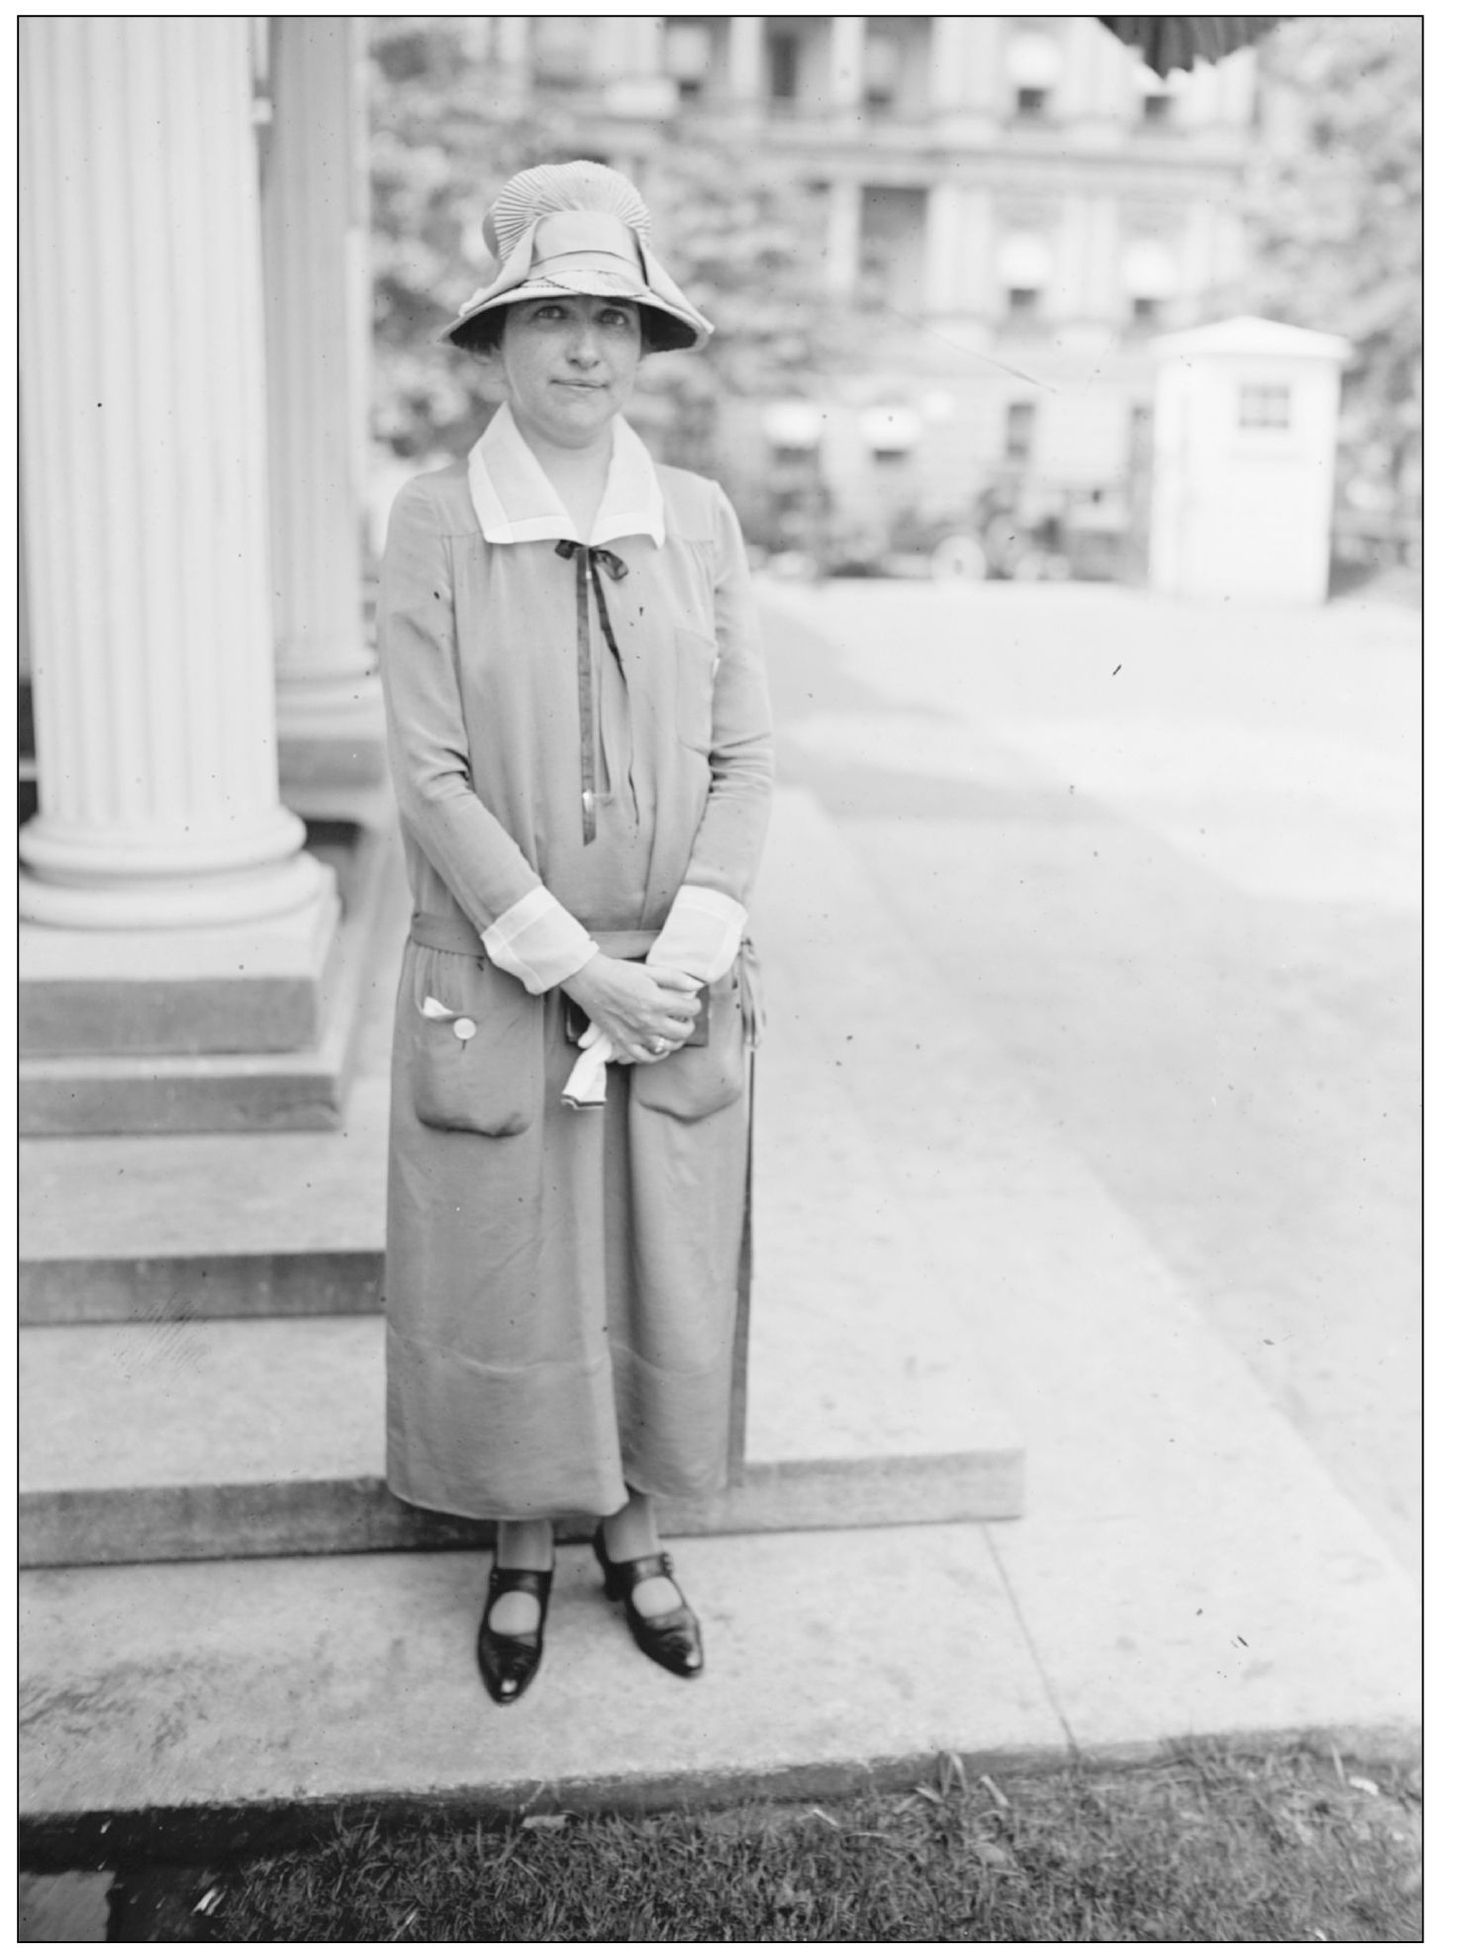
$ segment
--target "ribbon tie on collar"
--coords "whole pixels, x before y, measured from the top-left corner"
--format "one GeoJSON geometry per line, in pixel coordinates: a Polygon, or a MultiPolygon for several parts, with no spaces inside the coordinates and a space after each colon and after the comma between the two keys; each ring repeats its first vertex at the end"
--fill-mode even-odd
{"type": "Polygon", "coordinates": [[[600,573],[605,569],[615,583],[628,575],[628,567],[612,550],[564,539],[555,544],[556,554],[565,559],[576,558],[577,634],[583,841],[589,844],[596,838],[597,733],[592,674],[588,593],[590,585],[605,643],[621,670],[622,661],[609,616],[600,573]]]}

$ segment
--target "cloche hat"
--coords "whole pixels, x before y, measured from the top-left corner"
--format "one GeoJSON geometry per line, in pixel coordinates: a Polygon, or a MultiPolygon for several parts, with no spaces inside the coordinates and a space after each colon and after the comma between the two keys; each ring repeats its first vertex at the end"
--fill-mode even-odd
{"type": "Polygon", "coordinates": [[[640,309],[645,351],[701,347],[714,328],[665,272],[649,246],[651,219],[641,195],[626,177],[602,165],[584,160],[525,169],[506,183],[483,221],[483,236],[499,267],[493,282],[474,293],[436,338],[453,343],[464,325],[495,308],[559,294],[583,294],[634,302],[640,309]]]}

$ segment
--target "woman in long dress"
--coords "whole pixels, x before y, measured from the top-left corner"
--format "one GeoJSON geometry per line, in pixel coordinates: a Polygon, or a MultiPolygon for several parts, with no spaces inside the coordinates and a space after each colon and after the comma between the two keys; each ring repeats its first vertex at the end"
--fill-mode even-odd
{"type": "Polygon", "coordinates": [[[541,1660],[557,1516],[597,1516],[596,1554],[640,1648],[680,1676],[702,1669],[702,1635],[657,1538],[652,1501],[706,1494],[725,1483],[748,1196],[749,1058],[757,1014],[746,906],[767,828],[772,775],[768,700],[740,528],[717,484],[655,463],[621,414],[645,352],[702,344],[711,329],[652,254],[647,209],[629,181],[600,165],[577,163],[527,170],[506,185],[484,226],[501,268],[444,335],[487,363],[504,401],[466,461],[411,481],[394,504],[382,573],[379,624],[392,762],[413,902],[395,1023],[387,1257],[389,1486],[406,1502],[497,1522],[496,1551],[477,1648],[485,1685],[499,1703],[520,1697],[541,1660]]]}

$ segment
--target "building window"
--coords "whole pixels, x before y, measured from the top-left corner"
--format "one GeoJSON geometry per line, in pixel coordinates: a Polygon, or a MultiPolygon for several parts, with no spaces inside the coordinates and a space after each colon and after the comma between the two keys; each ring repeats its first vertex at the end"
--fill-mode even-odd
{"type": "Polygon", "coordinates": [[[1035,404],[1027,401],[1012,401],[1006,407],[1004,435],[1004,457],[1007,462],[1022,464],[1031,461],[1033,450],[1035,414],[1035,404]]]}
{"type": "Polygon", "coordinates": [[[878,467],[904,463],[915,451],[921,438],[923,427],[922,418],[916,410],[905,406],[892,404],[868,409],[860,416],[861,432],[874,461],[878,467]]]}
{"type": "Polygon", "coordinates": [[[900,89],[903,48],[899,37],[888,32],[872,31],[867,34],[865,45],[865,103],[873,112],[884,113],[894,108],[900,89]]]}
{"type": "Polygon", "coordinates": [[[694,100],[704,93],[711,68],[713,51],[712,30],[707,22],[669,17],[665,24],[664,57],[665,72],[675,82],[681,100],[694,100]]]}
{"type": "Polygon", "coordinates": [[[1012,324],[1029,325],[1043,316],[1045,294],[1052,280],[1054,268],[1053,252],[1047,238],[1039,232],[1031,230],[1011,230],[1004,233],[998,245],[996,262],[999,282],[1006,296],[1006,316],[1012,324]]]}
{"type": "Polygon", "coordinates": [[[1144,127],[1168,127],[1173,118],[1173,97],[1163,90],[1152,90],[1144,94],[1142,109],[1142,122],[1144,127]]]}
{"type": "Polygon", "coordinates": [[[1135,236],[1125,244],[1121,253],[1121,268],[1124,288],[1129,300],[1128,322],[1133,331],[1149,331],[1164,322],[1170,302],[1176,298],[1180,289],[1179,266],[1175,248],[1176,241],[1154,236],[1135,236]]]}
{"type": "Polygon", "coordinates": [[[784,108],[792,107],[798,101],[800,74],[800,45],[798,37],[792,34],[770,33],[767,42],[767,56],[770,100],[772,105],[784,108]]]}
{"type": "Polygon", "coordinates": [[[859,294],[864,303],[883,306],[903,316],[920,312],[924,302],[927,211],[928,193],[924,188],[866,185],[861,190],[859,272],[859,294]]]}
{"type": "Polygon", "coordinates": [[[532,23],[532,67],[535,80],[545,86],[574,86],[584,78],[586,52],[584,20],[578,17],[539,16],[532,23]]]}
{"type": "Polygon", "coordinates": [[[1039,121],[1047,118],[1052,93],[1058,83],[1062,66],[1062,40],[1053,33],[1025,28],[1012,35],[1007,47],[1006,76],[1012,87],[1015,113],[1018,120],[1039,121]]]}
{"type": "Polygon", "coordinates": [[[1238,389],[1238,424],[1242,429],[1287,430],[1291,427],[1291,388],[1282,384],[1245,384],[1238,389]]]}

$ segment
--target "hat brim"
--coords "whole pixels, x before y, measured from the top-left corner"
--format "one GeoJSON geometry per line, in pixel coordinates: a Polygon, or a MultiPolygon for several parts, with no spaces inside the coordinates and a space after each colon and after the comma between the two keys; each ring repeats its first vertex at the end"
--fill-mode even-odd
{"type": "Polygon", "coordinates": [[[501,290],[493,287],[435,336],[438,343],[460,344],[457,336],[462,329],[486,313],[513,305],[556,296],[577,295],[617,299],[639,307],[645,352],[695,349],[705,344],[713,327],[685,300],[682,310],[642,283],[622,274],[585,268],[566,279],[535,276],[501,290]]]}

